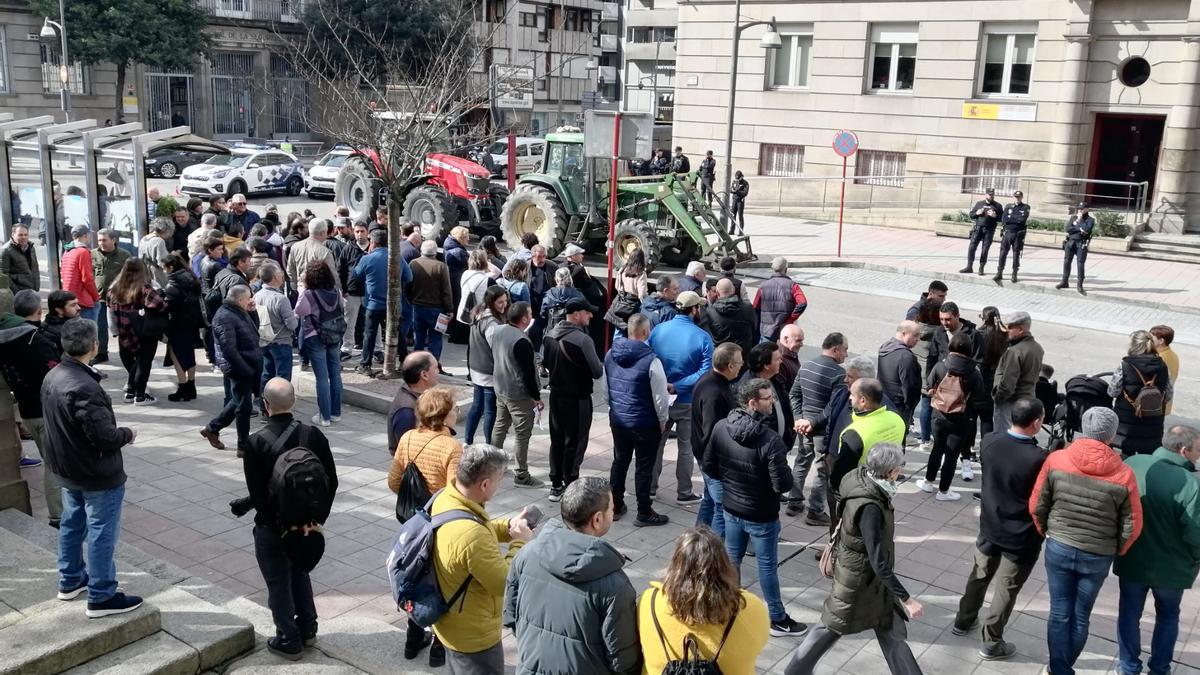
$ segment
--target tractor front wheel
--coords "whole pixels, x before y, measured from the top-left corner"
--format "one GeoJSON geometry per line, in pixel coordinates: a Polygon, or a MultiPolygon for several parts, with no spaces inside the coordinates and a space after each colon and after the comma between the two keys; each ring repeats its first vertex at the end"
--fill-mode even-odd
{"type": "Polygon", "coordinates": [[[503,206],[501,217],[501,227],[504,238],[513,250],[522,250],[521,239],[523,235],[531,233],[536,235],[540,244],[547,249],[547,257],[554,258],[565,245],[568,218],[560,200],[552,190],[536,184],[520,184],[508,197],[503,206]]]}
{"type": "Polygon", "coordinates": [[[403,211],[406,220],[419,225],[423,239],[440,243],[458,223],[458,210],[452,200],[442,191],[427,185],[412,189],[405,197],[403,211]]]}
{"type": "Polygon", "coordinates": [[[379,204],[380,192],[384,186],[383,182],[364,158],[359,155],[348,159],[336,177],[334,193],[335,203],[347,207],[352,220],[369,222],[374,220],[376,208],[379,204]]]}
{"type": "Polygon", "coordinates": [[[686,231],[680,228],[680,239],[678,244],[664,247],[662,254],[662,262],[671,267],[684,268],[691,262],[697,260],[700,254],[700,245],[692,239],[686,231]]]}
{"type": "Polygon", "coordinates": [[[662,256],[662,245],[652,224],[640,219],[627,219],[617,223],[614,235],[614,259],[618,267],[623,265],[633,251],[640,248],[645,252],[647,271],[652,271],[657,267],[662,256]]]}

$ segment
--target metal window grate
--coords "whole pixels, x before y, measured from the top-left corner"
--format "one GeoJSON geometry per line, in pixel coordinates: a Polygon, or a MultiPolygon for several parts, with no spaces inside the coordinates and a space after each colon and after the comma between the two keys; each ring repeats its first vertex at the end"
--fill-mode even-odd
{"type": "Polygon", "coordinates": [[[213,54],[211,63],[213,76],[238,77],[249,78],[253,76],[254,62],[254,55],[246,53],[235,53],[226,52],[213,54]]]}
{"type": "Polygon", "coordinates": [[[767,176],[788,177],[803,177],[804,146],[796,145],[772,144],[762,144],[760,151],[760,161],[759,174],[767,176]]]}
{"type": "Polygon", "coordinates": [[[8,61],[7,42],[4,27],[0,25],[0,93],[9,93],[8,61]]]}
{"type": "Polygon", "coordinates": [[[273,109],[273,129],[276,134],[303,134],[311,131],[307,122],[309,112],[308,82],[298,76],[288,58],[272,53],[271,58],[273,109]]]}
{"type": "Polygon", "coordinates": [[[855,184],[861,184],[894,187],[903,187],[906,159],[906,153],[881,151],[861,150],[855,155],[855,184]]]}
{"type": "Polygon", "coordinates": [[[1021,164],[1020,160],[1010,160],[967,157],[964,163],[964,176],[962,180],[962,192],[973,194],[982,193],[989,187],[995,188],[997,194],[1009,196],[1018,189],[1019,176],[1021,164]]]}
{"type": "Polygon", "coordinates": [[[253,136],[255,131],[255,117],[252,74],[254,69],[254,54],[222,52],[213,55],[211,63],[212,74],[211,79],[214,131],[218,135],[230,135],[253,136]]]}
{"type": "MultiPolygon", "coordinates": [[[[40,45],[42,85],[43,93],[58,94],[62,89],[60,69],[61,57],[58,51],[50,48],[45,45],[40,45]]],[[[83,95],[88,93],[90,83],[88,68],[76,61],[71,63],[67,69],[68,77],[68,89],[72,94],[83,95]]]]}

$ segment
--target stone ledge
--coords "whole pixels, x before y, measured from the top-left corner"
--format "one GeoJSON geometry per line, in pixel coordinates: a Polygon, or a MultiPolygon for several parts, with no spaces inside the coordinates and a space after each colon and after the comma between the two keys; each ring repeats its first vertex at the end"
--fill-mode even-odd
{"type": "Polygon", "coordinates": [[[200,671],[200,658],[196,650],[166,633],[159,632],[67,671],[64,675],[193,675],[200,671]]]}

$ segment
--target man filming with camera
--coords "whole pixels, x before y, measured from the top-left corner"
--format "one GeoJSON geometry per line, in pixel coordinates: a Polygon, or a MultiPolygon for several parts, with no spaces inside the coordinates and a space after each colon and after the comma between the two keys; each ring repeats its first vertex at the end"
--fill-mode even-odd
{"type": "Polygon", "coordinates": [[[990,187],[986,189],[986,198],[977,202],[970,210],[970,217],[975,221],[971,233],[968,254],[968,263],[959,273],[972,273],[977,247],[982,243],[982,250],[979,257],[979,275],[983,275],[987,260],[988,252],[993,241],[995,231],[1003,208],[995,199],[995,189],[990,187]]]}
{"type": "Polygon", "coordinates": [[[1075,212],[1068,221],[1066,227],[1066,237],[1063,244],[1064,258],[1062,279],[1056,288],[1063,289],[1069,286],[1070,271],[1072,259],[1076,259],[1077,269],[1077,291],[1084,294],[1083,283],[1085,276],[1085,265],[1088,249],[1095,225],[1095,219],[1090,215],[1088,204],[1081,202],[1077,206],[1075,212]]]}

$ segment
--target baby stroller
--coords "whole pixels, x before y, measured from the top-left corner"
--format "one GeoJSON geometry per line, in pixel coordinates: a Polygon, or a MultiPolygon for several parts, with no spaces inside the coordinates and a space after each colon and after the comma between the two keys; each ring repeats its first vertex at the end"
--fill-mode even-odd
{"type": "Polygon", "coordinates": [[[1049,439],[1049,451],[1060,450],[1073,440],[1074,434],[1080,431],[1082,416],[1090,408],[1099,406],[1112,409],[1112,399],[1108,394],[1108,377],[1112,376],[1113,372],[1103,372],[1092,376],[1081,374],[1070,378],[1065,385],[1065,400],[1055,409],[1052,424],[1048,427],[1049,439]]]}

